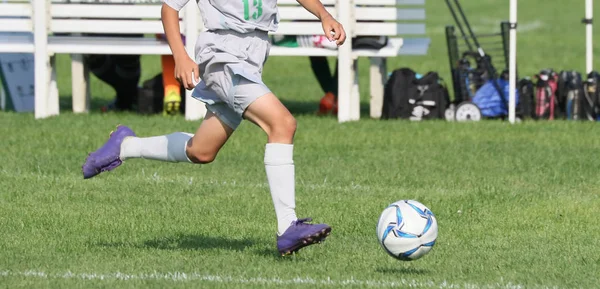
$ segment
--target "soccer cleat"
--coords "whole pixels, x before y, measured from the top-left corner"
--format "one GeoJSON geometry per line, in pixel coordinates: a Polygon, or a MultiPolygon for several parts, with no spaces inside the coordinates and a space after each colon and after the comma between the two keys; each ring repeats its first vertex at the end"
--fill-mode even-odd
{"type": "Polygon", "coordinates": [[[121,144],[126,137],[136,136],[134,132],[129,128],[125,126],[118,126],[116,130],[111,133],[107,142],[100,148],[94,152],[89,154],[82,167],[84,179],[87,179],[95,176],[103,172],[112,170],[122,164],[120,157],[121,144]]]}
{"type": "Polygon", "coordinates": [[[319,105],[318,115],[327,115],[331,113],[334,108],[337,112],[337,104],[335,100],[335,96],[332,92],[327,92],[321,99],[319,105]]]}
{"type": "Polygon", "coordinates": [[[182,100],[178,86],[174,86],[166,89],[168,91],[164,97],[163,104],[163,115],[175,115],[179,113],[182,100]]]}
{"type": "Polygon", "coordinates": [[[277,237],[277,247],[282,256],[290,255],[296,252],[302,248],[313,244],[320,243],[331,233],[331,227],[325,224],[307,224],[313,219],[309,218],[295,220],[291,225],[282,235],[277,237]]]}

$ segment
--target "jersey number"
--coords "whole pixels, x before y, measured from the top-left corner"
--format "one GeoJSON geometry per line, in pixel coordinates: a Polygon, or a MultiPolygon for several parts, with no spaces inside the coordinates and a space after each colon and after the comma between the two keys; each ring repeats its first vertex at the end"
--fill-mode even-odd
{"type": "Polygon", "coordinates": [[[244,19],[246,20],[250,20],[250,18],[254,19],[255,20],[259,18],[262,14],[263,13],[262,4],[262,0],[252,0],[253,2],[253,7],[257,10],[251,14],[253,15],[250,15],[250,6],[249,1],[251,0],[242,0],[244,5],[244,19]]]}

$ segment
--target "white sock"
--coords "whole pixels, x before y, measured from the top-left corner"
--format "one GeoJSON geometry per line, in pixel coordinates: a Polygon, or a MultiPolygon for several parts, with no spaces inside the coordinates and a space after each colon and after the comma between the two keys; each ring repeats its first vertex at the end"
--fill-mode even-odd
{"type": "Polygon", "coordinates": [[[264,160],[266,172],[274,205],[278,223],[278,234],[280,235],[284,233],[293,221],[297,219],[295,211],[295,175],[293,159],[293,144],[286,144],[268,143],[266,146],[264,160]]]}
{"type": "Polygon", "coordinates": [[[140,158],[172,162],[191,162],[187,156],[186,150],[187,142],[194,135],[187,133],[178,132],[167,135],[143,138],[135,137],[126,137],[121,145],[120,159],[125,160],[131,158],[140,158]]]}

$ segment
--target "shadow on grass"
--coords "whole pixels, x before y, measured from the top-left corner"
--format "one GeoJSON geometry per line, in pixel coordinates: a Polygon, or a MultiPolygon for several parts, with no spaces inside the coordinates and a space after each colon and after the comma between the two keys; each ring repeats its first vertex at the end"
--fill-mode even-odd
{"type": "MultiPolygon", "coordinates": [[[[286,99],[282,99],[281,102],[293,115],[317,115],[319,108],[319,101],[299,101],[286,99]]],[[[360,117],[368,117],[370,113],[369,109],[369,103],[365,102],[360,102],[360,117]]],[[[332,115],[328,117],[333,117],[332,115]]]]}
{"type": "Polygon", "coordinates": [[[275,261],[288,262],[299,261],[304,260],[300,252],[292,255],[284,256],[281,255],[276,248],[272,247],[268,248],[265,248],[254,251],[257,255],[263,257],[272,259],[275,261]]]}
{"type": "Polygon", "coordinates": [[[175,250],[200,250],[223,249],[235,251],[243,251],[254,244],[255,244],[255,241],[248,239],[231,239],[220,237],[215,237],[199,235],[190,235],[181,234],[171,237],[164,237],[148,240],[140,244],[114,243],[101,243],[100,246],[109,247],[132,247],[146,249],[175,250]]]}
{"type": "Polygon", "coordinates": [[[185,250],[206,249],[225,249],[237,251],[242,251],[248,247],[252,246],[254,242],[248,239],[231,239],[220,237],[216,237],[193,235],[179,235],[175,237],[158,238],[144,242],[144,247],[167,250],[177,250],[181,249],[185,250]]]}
{"type": "Polygon", "coordinates": [[[293,114],[298,115],[316,115],[319,107],[319,101],[301,101],[285,99],[281,99],[281,101],[286,108],[293,114]]]}
{"type": "MultiPolygon", "coordinates": [[[[319,100],[313,101],[300,101],[285,99],[280,100],[293,115],[316,115],[318,111],[319,107],[319,100]]],[[[360,102],[360,111],[361,117],[368,117],[370,110],[369,103],[365,102],[360,102]]]]}
{"type": "Polygon", "coordinates": [[[375,270],[375,271],[379,273],[388,274],[392,274],[413,275],[418,275],[429,274],[430,272],[429,270],[423,269],[413,268],[409,268],[403,267],[405,268],[385,267],[380,267],[375,270]]]}
{"type": "MultiPolygon", "coordinates": [[[[281,99],[282,102],[290,112],[294,115],[316,115],[319,107],[319,100],[311,101],[302,101],[281,99]]],[[[110,103],[113,99],[108,99],[95,97],[91,97],[91,113],[101,113],[101,108],[106,105],[110,103]]],[[[72,111],[72,96],[68,95],[62,95],[59,99],[59,106],[61,111],[72,111]]],[[[367,117],[369,114],[369,104],[365,102],[361,102],[360,109],[361,117],[367,117]]]]}
{"type": "MultiPolygon", "coordinates": [[[[92,96],[90,106],[91,104],[91,111],[94,112],[98,113],[100,112],[102,107],[110,103],[111,99],[98,98],[93,97],[92,96]]],[[[61,111],[71,111],[72,109],[72,96],[70,95],[61,95],[59,98],[59,107],[61,111]]]]}

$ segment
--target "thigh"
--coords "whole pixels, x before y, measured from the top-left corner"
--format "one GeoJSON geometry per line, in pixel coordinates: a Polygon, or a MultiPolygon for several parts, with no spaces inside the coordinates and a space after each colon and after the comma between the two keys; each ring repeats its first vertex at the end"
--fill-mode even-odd
{"type": "Polygon", "coordinates": [[[234,133],[234,129],[225,124],[215,113],[209,110],[201,124],[192,138],[188,143],[188,151],[194,152],[192,154],[207,155],[216,155],[229,138],[234,133]]]}
{"type": "Polygon", "coordinates": [[[244,113],[244,118],[250,121],[258,126],[269,135],[273,128],[280,126],[286,126],[290,125],[295,127],[295,120],[293,116],[289,111],[272,92],[270,92],[258,98],[250,104],[244,113]]]}

